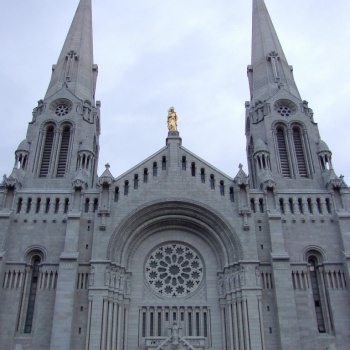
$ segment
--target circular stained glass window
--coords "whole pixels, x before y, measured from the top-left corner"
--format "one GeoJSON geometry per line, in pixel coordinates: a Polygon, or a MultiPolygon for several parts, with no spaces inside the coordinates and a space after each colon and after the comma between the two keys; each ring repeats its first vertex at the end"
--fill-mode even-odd
{"type": "Polygon", "coordinates": [[[58,116],[64,116],[68,114],[69,113],[69,109],[67,105],[60,105],[56,108],[55,113],[58,116]]]}
{"type": "Polygon", "coordinates": [[[166,244],[157,248],[152,252],[147,260],[145,270],[146,278],[151,288],[158,293],[166,297],[181,297],[189,295],[197,289],[203,279],[204,270],[202,261],[198,254],[191,248],[183,244],[166,244]]]}
{"type": "Polygon", "coordinates": [[[296,113],[297,109],[297,105],[292,101],[285,99],[280,99],[275,102],[274,107],[275,111],[281,116],[286,117],[288,117],[296,113]]]}

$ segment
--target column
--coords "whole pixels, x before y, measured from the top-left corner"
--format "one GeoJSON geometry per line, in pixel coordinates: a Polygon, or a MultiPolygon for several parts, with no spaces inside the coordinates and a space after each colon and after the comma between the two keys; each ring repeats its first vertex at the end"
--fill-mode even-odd
{"type": "Polygon", "coordinates": [[[88,314],[87,332],[86,335],[86,343],[85,350],[89,350],[90,333],[91,321],[92,302],[92,298],[90,297],[89,297],[88,314]]]}

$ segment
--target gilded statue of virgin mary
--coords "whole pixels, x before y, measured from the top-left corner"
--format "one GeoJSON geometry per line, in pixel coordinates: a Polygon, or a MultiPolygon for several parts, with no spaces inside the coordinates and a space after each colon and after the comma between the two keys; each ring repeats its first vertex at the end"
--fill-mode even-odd
{"type": "Polygon", "coordinates": [[[178,118],[176,113],[174,107],[172,107],[168,110],[168,114],[167,121],[169,131],[177,131],[177,120],[178,118]]]}

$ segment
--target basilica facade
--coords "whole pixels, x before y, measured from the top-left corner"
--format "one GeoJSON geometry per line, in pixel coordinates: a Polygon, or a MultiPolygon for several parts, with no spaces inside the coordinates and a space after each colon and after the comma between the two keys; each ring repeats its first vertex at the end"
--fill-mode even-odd
{"type": "Polygon", "coordinates": [[[5,350],[162,350],[206,349],[225,350],[336,350],[348,350],[350,342],[350,192],[342,176],[337,176],[332,164],[332,153],[321,137],[313,111],[301,96],[263,0],[253,0],[252,60],[247,69],[250,91],[249,101],[245,103],[245,129],[248,170],[239,165],[237,174],[226,175],[184,147],[178,130],[176,109],[172,107],[166,112],[169,129],[164,147],[117,178],[108,164],[104,172],[98,175],[101,104],[95,97],[98,68],[93,59],[92,18],[91,0],[80,0],[78,7],[45,95],[34,109],[26,136],[15,152],[15,166],[10,176],[4,176],[0,187],[0,348],[5,350]]]}

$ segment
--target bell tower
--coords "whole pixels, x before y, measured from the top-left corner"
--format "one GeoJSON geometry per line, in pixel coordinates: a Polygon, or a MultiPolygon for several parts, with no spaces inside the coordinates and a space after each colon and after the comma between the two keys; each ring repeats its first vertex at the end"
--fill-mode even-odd
{"type": "Polygon", "coordinates": [[[264,0],[253,0],[252,52],[251,63],[247,69],[250,91],[250,101],[246,103],[246,131],[247,153],[250,174],[253,188],[278,187],[282,188],[297,189],[303,188],[322,189],[329,186],[334,179],[338,179],[333,170],[330,159],[331,154],[325,143],[321,140],[317,124],[314,120],[313,112],[306,101],[301,98],[293,74],[293,67],[288,63],[266,7],[264,0]]]}
{"type": "Polygon", "coordinates": [[[76,182],[84,189],[91,188],[95,186],[99,147],[100,123],[100,101],[95,102],[95,95],[98,67],[93,62],[92,16],[91,7],[91,0],[81,0],[78,7],[57,62],[52,68],[52,76],[45,97],[38,102],[38,106],[33,111],[33,116],[28,128],[26,139],[21,142],[15,154],[16,158],[14,170],[9,178],[25,187],[38,188],[45,187],[64,188],[69,187],[76,182]]]}

